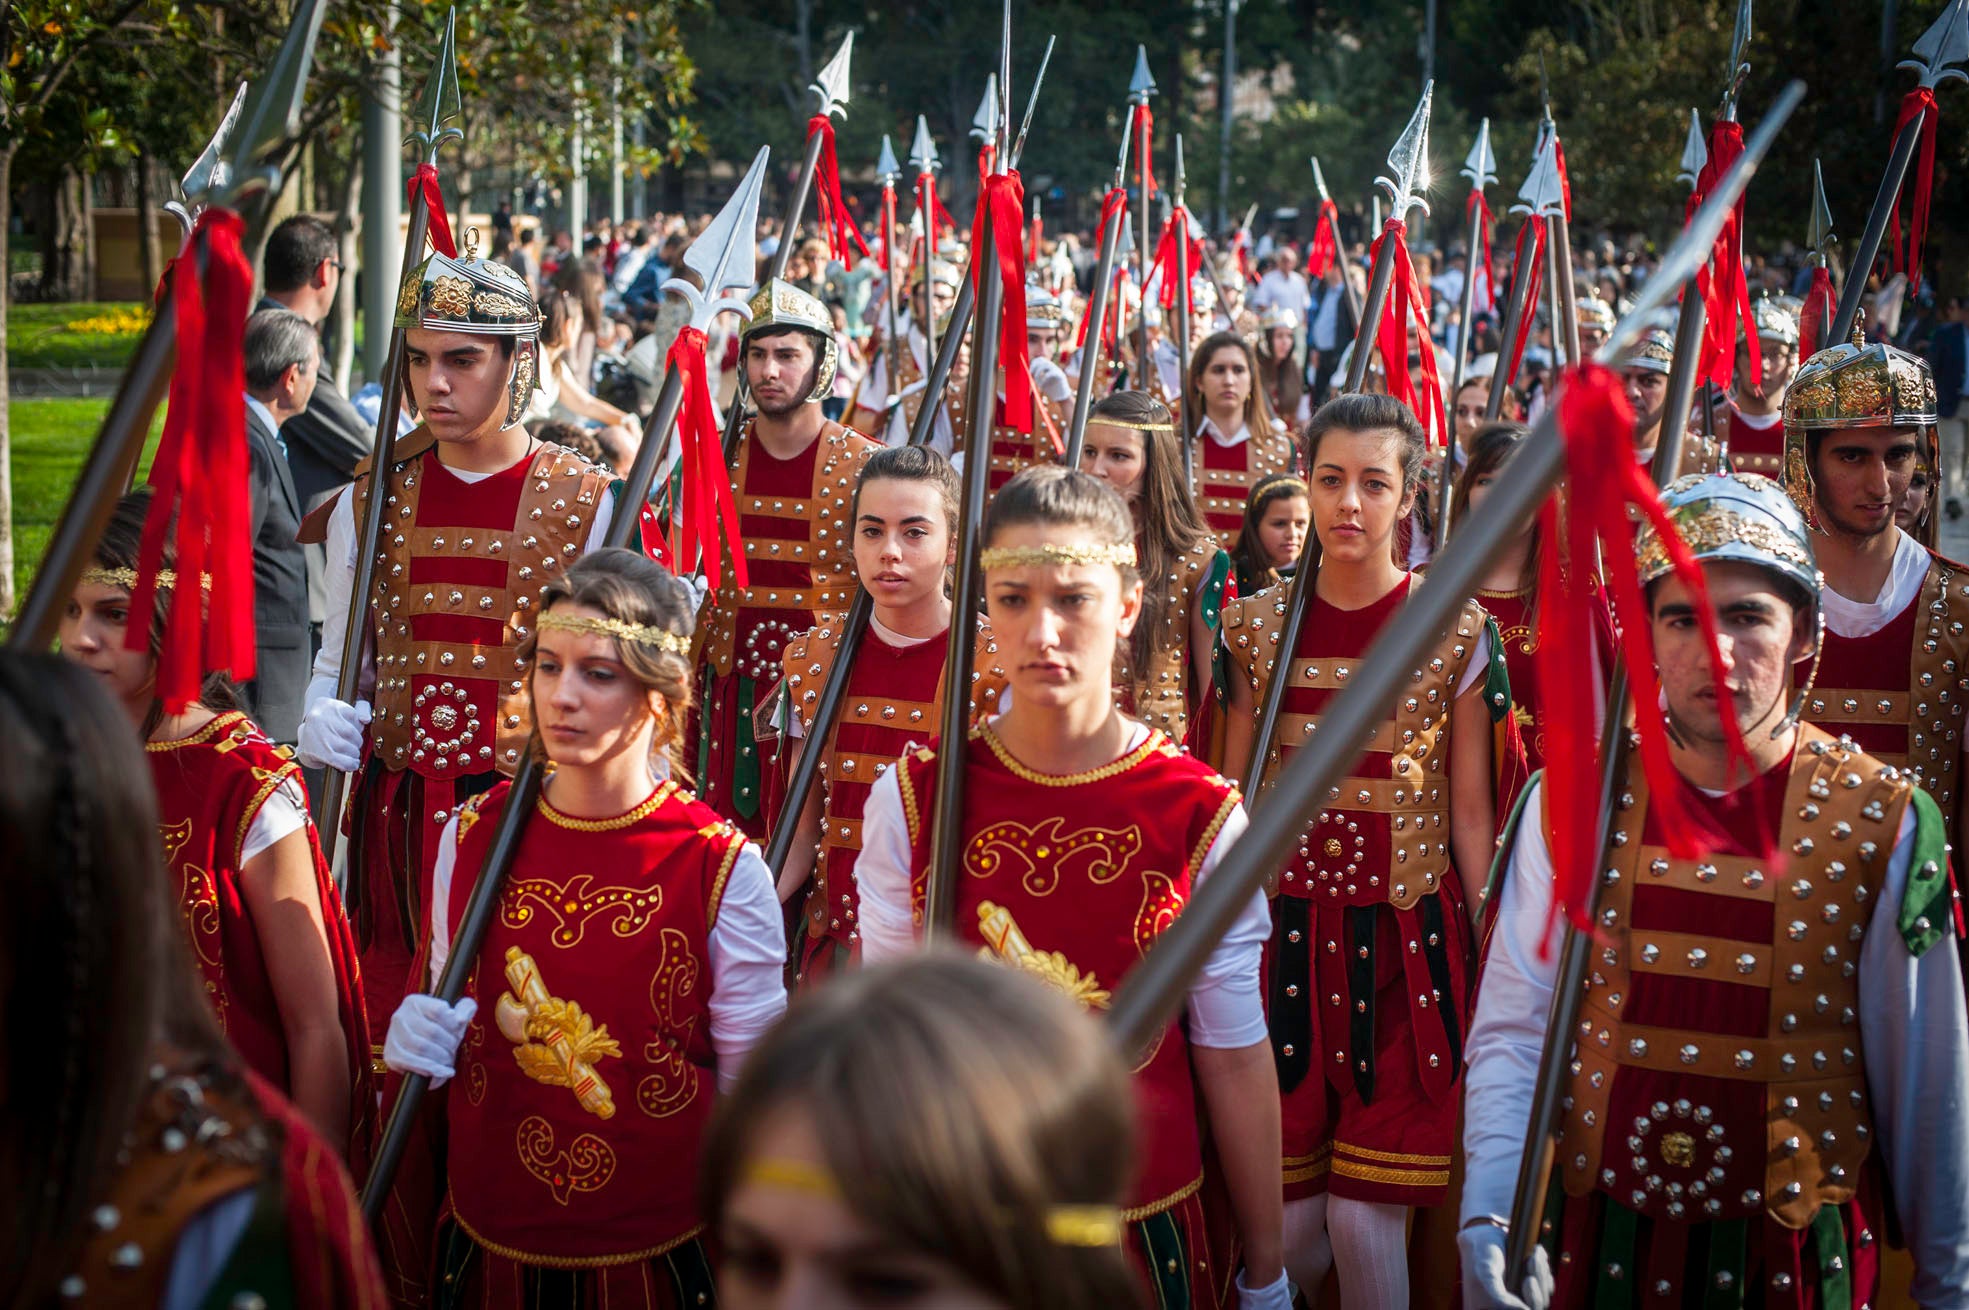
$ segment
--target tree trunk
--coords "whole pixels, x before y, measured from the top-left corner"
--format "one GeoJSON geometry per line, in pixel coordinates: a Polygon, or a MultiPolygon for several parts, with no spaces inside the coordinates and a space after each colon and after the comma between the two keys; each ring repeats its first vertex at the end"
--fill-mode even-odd
{"type": "Polygon", "coordinates": [[[136,161],[135,181],[139,252],[141,278],[146,288],[156,288],[159,278],[159,254],[156,237],[157,208],[152,183],[152,160],[147,150],[140,149],[136,161]]]}
{"type": "Polygon", "coordinates": [[[94,174],[85,172],[77,176],[78,208],[81,261],[80,280],[81,294],[77,298],[86,301],[95,301],[97,286],[97,257],[93,215],[94,174]]]}
{"type": "MultiPolygon", "coordinates": [[[[332,368],[337,384],[345,395],[350,394],[355,345],[355,328],[357,309],[357,276],[342,276],[330,320],[334,328],[332,368]]],[[[338,237],[338,258],[346,270],[359,267],[358,232],[362,186],[362,162],[359,151],[352,153],[333,227],[338,237]]]]}
{"type": "Polygon", "coordinates": [[[12,618],[17,602],[14,579],[13,508],[11,481],[9,374],[6,356],[7,322],[11,283],[9,239],[12,218],[10,182],[12,162],[19,143],[15,140],[0,145],[0,275],[6,275],[6,281],[0,281],[0,615],[12,618]]]}

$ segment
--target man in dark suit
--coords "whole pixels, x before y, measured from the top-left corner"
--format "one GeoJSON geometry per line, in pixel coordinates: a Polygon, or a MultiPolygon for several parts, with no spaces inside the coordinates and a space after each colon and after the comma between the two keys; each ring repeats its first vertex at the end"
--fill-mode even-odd
{"type": "Polygon", "coordinates": [[[1938,432],[1942,467],[1940,480],[1946,515],[1951,519],[1961,518],[1965,451],[1965,421],[1969,416],[1962,403],[1965,387],[1969,387],[1969,322],[1963,298],[1957,295],[1947,301],[1947,321],[1935,329],[1925,351],[1933,373],[1939,419],[1938,432]]]}
{"type": "MultiPolygon", "coordinates": [[[[327,374],[322,372],[306,409],[281,428],[288,466],[304,514],[353,481],[355,466],[372,452],[374,433],[327,374]]],[[[263,264],[266,293],[255,309],[281,308],[291,310],[317,329],[333,309],[341,277],[338,242],[330,226],[313,217],[298,214],[281,222],[268,237],[263,264]]],[[[307,547],[309,620],[313,634],[320,632],[326,598],[324,581],[325,554],[320,546],[307,547]]]]}
{"type": "Polygon", "coordinates": [[[320,359],[319,340],[310,322],[285,309],[264,309],[248,318],[244,342],[251,529],[254,553],[256,677],[244,687],[250,712],[275,742],[294,743],[302,711],[312,655],[308,624],[308,588],[305,554],[296,540],[303,511],[283,445],[283,430],[306,409],[316,383],[320,359]]]}

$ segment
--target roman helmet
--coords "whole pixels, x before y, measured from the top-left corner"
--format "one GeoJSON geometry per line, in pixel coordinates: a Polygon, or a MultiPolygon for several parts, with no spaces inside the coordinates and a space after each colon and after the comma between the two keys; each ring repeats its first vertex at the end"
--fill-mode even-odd
{"type": "Polygon", "coordinates": [[[1665,374],[1671,371],[1674,358],[1675,340],[1671,333],[1659,328],[1652,328],[1645,331],[1621,352],[1615,363],[1617,369],[1633,369],[1657,372],[1665,374]]]}
{"type": "MultiPolygon", "coordinates": [[[[1756,566],[1801,592],[1808,601],[1811,644],[1807,656],[1813,663],[1784,719],[1773,732],[1774,737],[1797,721],[1815,680],[1823,635],[1822,576],[1818,570],[1806,520],[1784,489],[1770,479],[1754,474],[1712,474],[1681,476],[1660,493],[1663,507],[1697,562],[1733,562],[1756,566]]],[[[1673,571],[1669,556],[1651,521],[1644,521],[1635,544],[1639,580],[1643,588],[1673,571]]]]}
{"type": "Polygon", "coordinates": [[[1578,297],[1575,303],[1578,323],[1583,328],[1589,326],[1596,327],[1604,334],[1611,334],[1617,324],[1613,308],[1604,301],[1592,296],[1578,297]]]}
{"type": "Polygon", "coordinates": [[[1798,313],[1801,303],[1789,297],[1763,297],[1752,303],[1752,317],[1760,340],[1778,340],[1796,349],[1800,339],[1798,313]]]}
{"type": "Polygon", "coordinates": [[[1067,325],[1067,313],[1059,297],[1048,291],[1036,283],[1028,283],[1025,288],[1026,304],[1026,325],[1029,332],[1051,329],[1064,332],[1067,325]]]}
{"type": "Polygon", "coordinates": [[[1298,313],[1291,306],[1268,306],[1259,316],[1258,326],[1261,332],[1267,333],[1276,330],[1296,331],[1300,324],[1298,313]]]}
{"type": "Polygon", "coordinates": [[[510,338],[515,342],[508,385],[509,406],[503,427],[518,422],[536,385],[541,314],[524,278],[506,264],[476,257],[476,231],[467,232],[464,255],[455,258],[435,252],[410,272],[402,284],[393,325],[398,329],[417,328],[510,338]]]}
{"type": "Polygon", "coordinates": [[[1930,367],[1922,357],[1883,343],[1866,343],[1856,323],[1852,341],[1823,348],[1801,364],[1785,394],[1782,411],[1785,440],[1783,485],[1812,531],[1825,531],[1819,518],[1810,458],[1816,434],[1842,429],[1915,427],[1921,455],[1930,470],[1939,468],[1936,391],[1930,367]]]}
{"type": "Polygon", "coordinates": [[[825,305],[812,295],[781,279],[772,279],[755,293],[749,302],[750,318],[742,333],[741,348],[757,336],[781,333],[791,329],[807,333],[813,340],[817,363],[814,386],[807,398],[808,403],[822,401],[830,395],[838,364],[838,349],[831,317],[825,305]]]}

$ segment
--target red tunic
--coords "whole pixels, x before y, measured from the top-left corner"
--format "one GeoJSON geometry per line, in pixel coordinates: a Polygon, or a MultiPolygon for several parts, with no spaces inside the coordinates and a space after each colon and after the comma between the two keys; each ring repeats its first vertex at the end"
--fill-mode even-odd
{"type": "MultiPolygon", "coordinates": [[[[1477,599],[1497,624],[1501,651],[1509,676],[1513,714],[1523,742],[1527,773],[1544,767],[1546,744],[1544,707],[1539,694],[1535,600],[1535,587],[1509,592],[1477,591],[1477,599]]],[[[1593,601],[1597,666],[1590,672],[1604,688],[1613,661],[1611,617],[1602,593],[1595,591],[1593,601]]]]}
{"type": "Polygon", "coordinates": [[[1193,440],[1197,465],[1195,473],[1197,501],[1221,548],[1231,550],[1239,539],[1244,513],[1253,485],[1269,476],[1290,470],[1294,462],[1293,442],[1282,433],[1253,433],[1247,440],[1226,446],[1205,431],[1193,440]]]}
{"type": "MultiPolygon", "coordinates": [[[[543,800],[526,832],[465,992],[479,1004],[457,1059],[459,1075],[447,1103],[449,1202],[454,1220],[493,1260],[564,1269],[640,1265],[692,1239],[702,1226],[695,1204],[696,1161],[717,1090],[708,1006],[712,989],[709,941],[727,878],[744,843],[735,830],[673,783],[664,782],[643,805],[615,819],[592,821],[563,816],[543,800]]],[[[457,868],[481,868],[510,788],[503,783],[461,810],[457,868]]],[[[451,922],[460,923],[473,883],[463,876],[451,885],[451,922]]],[[[487,1272],[488,1289],[506,1281],[487,1272]]]]}
{"type": "MultiPolygon", "coordinates": [[[[245,714],[235,711],[219,715],[189,738],[145,745],[157,794],[166,864],[205,993],[221,1029],[249,1067],[285,1094],[293,1091],[283,1024],[267,969],[266,950],[245,894],[241,857],[248,832],[264,804],[288,780],[306,791],[290,748],[273,744],[245,714]]],[[[311,822],[306,829],[337,993],[338,1011],[346,1048],[351,1102],[351,1141],[362,1141],[373,1100],[369,1080],[369,1042],[355,942],[311,822]]],[[[335,1144],[346,1154],[349,1143],[335,1144]]]]}
{"type": "MultiPolygon", "coordinates": [[[[955,892],[956,936],[1041,977],[1091,1007],[1104,1008],[1122,977],[1172,924],[1190,897],[1192,877],[1239,798],[1235,786],[1155,731],[1120,760],[1083,774],[1063,777],[1038,774],[1010,758],[988,725],[972,732],[966,754],[963,867],[955,892]]],[[[1130,1199],[1130,1216],[1140,1220],[1195,1199],[1203,1172],[1196,1093],[1183,1026],[1174,1022],[1134,1071],[1141,1165],[1130,1199]]],[[[912,905],[920,922],[935,819],[936,759],[934,745],[906,756],[899,782],[912,845],[912,905]]],[[[1211,1304],[1207,1271],[1192,1262],[1192,1305],[1211,1304]]],[[[1200,1233],[1190,1255],[1203,1255],[1200,1233]]]]}
{"type": "Polygon", "coordinates": [[[1759,418],[1742,414],[1732,401],[1718,419],[1719,436],[1726,444],[1732,471],[1778,478],[1783,468],[1784,450],[1784,430],[1781,413],[1759,418]]]}

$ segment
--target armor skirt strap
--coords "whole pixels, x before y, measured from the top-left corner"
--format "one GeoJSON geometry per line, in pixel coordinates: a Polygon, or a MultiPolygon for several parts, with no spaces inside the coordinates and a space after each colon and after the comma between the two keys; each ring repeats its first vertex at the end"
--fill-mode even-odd
{"type": "Polygon", "coordinates": [[[1744,1303],[1744,1291],[1748,1221],[1742,1218],[1714,1222],[1708,1225],[1709,1233],[1708,1275],[1702,1294],[1702,1310],[1738,1310],[1744,1303]]]}
{"type": "Polygon", "coordinates": [[[1356,1089],[1363,1103],[1372,1103],[1375,1072],[1375,1002],[1376,984],[1375,951],[1377,915],[1388,910],[1382,905],[1348,906],[1344,911],[1348,938],[1348,957],[1350,1044],[1353,1057],[1353,1076],[1356,1089]]]}
{"type": "Polygon", "coordinates": [[[1816,1254],[1819,1274],[1819,1307],[1823,1310],[1853,1310],[1853,1284],[1850,1253],[1840,1206],[1822,1204],[1812,1222],[1810,1240],[1816,1254]]]}
{"type": "Polygon", "coordinates": [[[1636,1264],[1638,1230],[1642,1219],[1636,1212],[1609,1199],[1603,1210],[1593,1304],[1595,1310],[1632,1310],[1635,1305],[1635,1288],[1641,1273],[1636,1264]]]}
{"type": "Polygon", "coordinates": [[[1448,1065],[1453,1071],[1462,1065],[1462,1043],[1457,1013],[1463,998],[1454,995],[1440,892],[1424,895],[1418,906],[1424,930],[1423,953],[1438,1003],[1435,1007],[1445,1029],[1449,1053],[1448,1065]]]}
{"type": "Polygon", "coordinates": [[[1275,920],[1268,1012],[1280,1091],[1289,1093],[1299,1086],[1310,1068],[1312,1045],[1312,997],[1313,991],[1308,900],[1283,894],[1274,900],[1275,920]]]}

